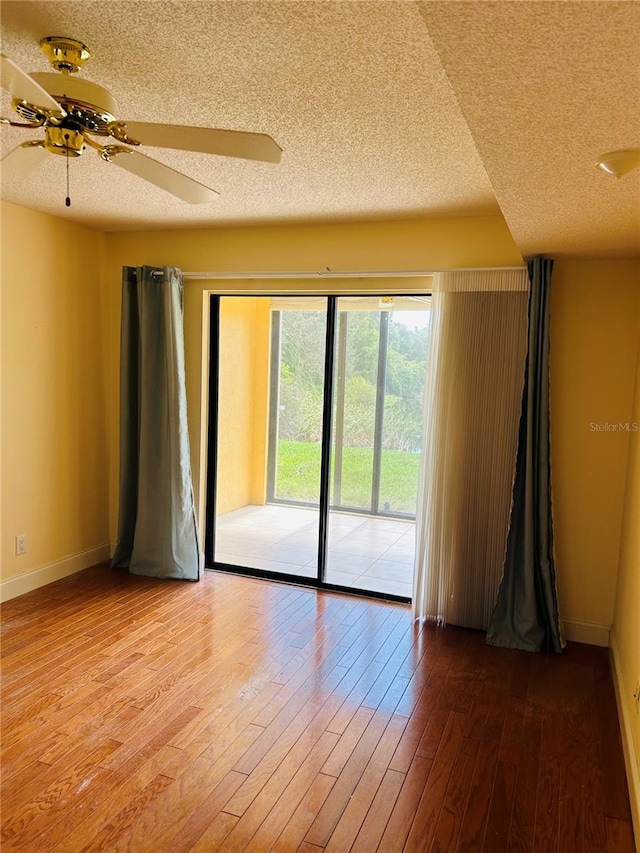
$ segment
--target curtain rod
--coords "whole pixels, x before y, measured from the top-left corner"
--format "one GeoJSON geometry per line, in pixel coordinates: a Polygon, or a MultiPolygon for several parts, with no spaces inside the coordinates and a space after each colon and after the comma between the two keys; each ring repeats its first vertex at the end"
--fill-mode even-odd
{"type": "Polygon", "coordinates": [[[503,271],[526,270],[525,266],[496,266],[492,267],[481,267],[450,269],[450,268],[423,270],[390,270],[336,271],[327,269],[323,271],[300,271],[296,272],[286,271],[250,271],[246,272],[238,271],[186,271],[182,273],[185,279],[215,279],[219,280],[230,279],[308,279],[331,278],[379,278],[426,277],[438,273],[457,272],[503,271]]]}

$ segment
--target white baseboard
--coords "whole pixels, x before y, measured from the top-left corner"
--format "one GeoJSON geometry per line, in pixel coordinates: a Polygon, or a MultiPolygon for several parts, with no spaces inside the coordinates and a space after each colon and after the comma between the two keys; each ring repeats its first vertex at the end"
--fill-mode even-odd
{"type": "Polygon", "coordinates": [[[72,574],[109,559],[109,544],[105,543],[94,548],[74,554],[26,573],[7,579],[0,584],[0,601],[6,601],[72,574]]]}
{"type": "Polygon", "coordinates": [[[610,626],[562,617],[563,632],[566,639],[571,641],[604,647],[609,647],[610,626]]]}
{"type": "Polygon", "coordinates": [[[613,663],[612,672],[621,731],[625,763],[634,831],[636,842],[640,844],[640,769],[637,762],[634,748],[630,717],[629,703],[624,700],[624,684],[621,671],[618,650],[614,632],[612,627],[611,633],[610,650],[613,663]]]}

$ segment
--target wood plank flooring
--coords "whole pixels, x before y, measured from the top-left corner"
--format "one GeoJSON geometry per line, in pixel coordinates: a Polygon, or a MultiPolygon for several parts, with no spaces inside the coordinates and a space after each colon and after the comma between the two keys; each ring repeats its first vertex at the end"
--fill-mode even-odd
{"type": "Polygon", "coordinates": [[[33,853],[103,851],[306,853],[469,851],[621,851],[632,853],[634,845],[616,710],[606,650],[571,643],[563,656],[536,655],[487,647],[481,632],[414,624],[408,607],[211,572],[198,584],[137,578],[99,566],[8,602],[3,607],[2,850],[33,853]]]}

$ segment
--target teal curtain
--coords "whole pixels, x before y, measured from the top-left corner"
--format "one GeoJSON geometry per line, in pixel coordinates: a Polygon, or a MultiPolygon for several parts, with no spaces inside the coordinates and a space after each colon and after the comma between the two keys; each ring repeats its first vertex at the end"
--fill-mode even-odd
{"type": "Polygon", "coordinates": [[[157,268],[146,267],[123,267],[121,335],[120,396],[120,491],[118,539],[112,562],[113,567],[128,567],[131,573],[155,577],[198,580],[200,575],[200,555],[191,474],[186,399],[183,326],[183,285],[180,271],[171,267],[157,268]]]}
{"type": "Polygon", "coordinates": [[[487,634],[487,642],[492,645],[534,651],[561,651],[564,644],[559,621],[553,548],[549,419],[549,358],[550,292],[553,260],[538,257],[528,263],[530,286],[528,317],[528,347],[511,515],[502,580],[487,634]]]}

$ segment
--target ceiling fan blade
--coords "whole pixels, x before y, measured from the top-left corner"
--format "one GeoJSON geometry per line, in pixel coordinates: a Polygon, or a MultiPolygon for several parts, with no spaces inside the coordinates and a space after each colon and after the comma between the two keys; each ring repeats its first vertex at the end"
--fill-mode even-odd
{"type": "Polygon", "coordinates": [[[137,151],[127,151],[123,153],[114,155],[111,161],[122,168],[144,179],[171,194],[191,204],[199,204],[213,201],[220,193],[167,166],[137,151]]]}
{"type": "Polygon", "coordinates": [[[47,152],[43,147],[30,145],[19,145],[4,156],[1,161],[3,175],[14,177],[25,177],[42,163],[47,156],[47,152]]]}
{"type": "Polygon", "coordinates": [[[0,67],[2,87],[9,91],[12,98],[24,101],[31,105],[49,111],[54,110],[60,113],[64,112],[58,102],[52,97],[34,80],[15,63],[3,54],[0,54],[0,67]]]}
{"type": "Polygon", "coordinates": [[[128,135],[145,145],[262,161],[276,163],[280,163],[282,150],[272,137],[267,134],[199,127],[195,127],[138,122],[125,122],[128,135]]]}

